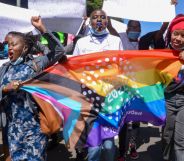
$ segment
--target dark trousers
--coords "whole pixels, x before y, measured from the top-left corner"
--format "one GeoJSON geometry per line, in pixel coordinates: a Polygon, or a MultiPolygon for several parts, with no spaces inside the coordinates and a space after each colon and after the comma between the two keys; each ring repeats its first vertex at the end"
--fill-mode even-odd
{"type": "Polygon", "coordinates": [[[134,143],[135,145],[137,140],[138,128],[140,127],[140,123],[138,122],[133,122],[131,126],[132,126],[130,131],[129,129],[128,131],[128,123],[124,124],[124,125],[121,129],[119,133],[119,152],[120,156],[125,156],[128,149],[129,141],[134,143]]]}
{"type": "Polygon", "coordinates": [[[125,154],[127,150],[127,144],[126,140],[127,136],[127,124],[124,124],[124,125],[121,129],[119,133],[119,153],[121,157],[122,155],[122,158],[125,154]]]}
{"type": "Polygon", "coordinates": [[[162,139],[163,143],[163,159],[167,161],[172,159],[172,153],[174,149],[176,160],[177,161],[184,161],[184,95],[176,94],[175,95],[167,96],[166,99],[167,114],[165,128],[164,126],[162,139]]]}

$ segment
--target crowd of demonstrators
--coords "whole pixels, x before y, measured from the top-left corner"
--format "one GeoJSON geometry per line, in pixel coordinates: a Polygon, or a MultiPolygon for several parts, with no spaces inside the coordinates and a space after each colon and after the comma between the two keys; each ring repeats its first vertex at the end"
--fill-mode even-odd
{"type": "MultiPolygon", "coordinates": [[[[173,149],[174,147],[174,153],[175,161],[183,161],[184,159],[184,106],[184,92],[183,90],[184,86],[183,82],[184,78],[184,71],[183,64],[178,74],[178,77],[171,82],[168,86],[165,91],[166,106],[167,114],[166,122],[165,126],[163,130],[163,138],[162,136],[163,144],[163,159],[167,161],[172,160],[172,155],[173,149]]],[[[181,15],[176,16],[169,25],[166,37],[166,47],[180,52],[179,56],[183,61],[184,55],[184,15],[180,14],[181,15]]]]}
{"type": "Polygon", "coordinates": [[[29,37],[22,33],[18,32],[12,32],[10,37],[8,39],[8,56],[10,61],[2,65],[0,69],[0,84],[1,82],[0,93],[1,105],[5,111],[7,115],[8,125],[8,144],[11,160],[15,161],[28,160],[46,160],[46,148],[48,140],[48,136],[43,133],[40,128],[39,118],[38,113],[39,109],[37,105],[32,98],[31,95],[21,90],[17,90],[21,86],[21,82],[31,78],[36,75],[44,69],[54,64],[59,60],[63,58],[64,53],[64,49],[60,42],[56,39],[54,35],[47,31],[45,27],[42,22],[40,17],[32,17],[31,21],[33,26],[37,29],[47,38],[50,43],[49,48],[49,52],[47,55],[39,56],[34,58],[32,55],[32,49],[35,43],[29,37]],[[37,70],[35,67],[36,64],[37,70]]]}
{"type": "MultiPolygon", "coordinates": [[[[89,35],[78,40],[75,47],[73,54],[74,56],[85,54],[109,50],[123,50],[122,44],[120,38],[112,35],[108,32],[107,33],[107,29],[108,19],[106,13],[102,10],[96,10],[91,13],[90,18],[90,34],[89,35]]],[[[105,161],[114,161],[115,157],[115,147],[114,138],[108,138],[110,139],[105,139],[101,145],[94,147],[89,147],[87,157],[88,157],[88,161],[99,161],[101,156],[102,150],[106,153],[103,157],[105,161]]],[[[80,158],[77,160],[81,160],[84,158],[80,158]]]]}
{"type": "MultiPolygon", "coordinates": [[[[34,27],[38,29],[46,38],[48,42],[48,46],[43,45],[38,41],[33,39],[32,35],[25,34],[18,32],[10,32],[6,37],[4,42],[0,44],[0,61],[9,61],[1,66],[0,71],[0,88],[1,114],[6,113],[7,119],[2,121],[7,123],[3,130],[3,142],[6,152],[6,161],[10,161],[37,160],[37,161],[46,160],[46,150],[48,142],[48,136],[41,132],[38,114],[39,107],[35,103],[30,94],[18,89],[21,87],[21,82],[31,78],[42,71],[46,68],[54,64],[58,61],[67,59],[63,56],[66,51],[74,56],[109,50],[139,50],[170,48],[179,52],[179,58],[184,60],[184,15],[178,15],[173,20],[168,27],[168,23],[163,23],[160,30],[148,33],[139,39],[141,31],[141,26],[139,21],[133,20],[128,21],[126,33],[119,33],[113,28],[109,18],[103,10],[99,9],[92,12],[90,16],[89,28],[85,28],[87,32],[81,31],[81,35],[75,38],[72,46],[63,47],[59,41],[52,33],[48,32],[46,28],[43,24],[40,17],[33,17],[31,21],[34,27]],[[167,30],[166,40],[164,40],[164,32],[167,30]],[[39,71],[35,69],[35,62],[38,67],[39,71]],[[8,158],[8,151],[11,153],[8,158]]],[[[172,160],[174,155],[174,161],[184,161],[184,121],[183,117],[184,113],[183,90],[184,70],[183,65],[178,74],[178,78],[169,84],[165,91],[166,104],[167,114],[166,123],[163,129],[163,134],[162,138],[163,144],[163,159],[166,161],[172,160]]],[[[81,148],[76,148],[77,156],[76,161],[99,161],[102,155],[104,161],[125,161],[127,151],[130,150],[130,159],[137,159],[139,156],[136,150],[136,138],[138,131],[139,123],[132,122],[124,125],[121,129],[119,135],[119,158],[115,159],[115,147],[114,138],[105,139],[101,145],[95,147],[81,148]],[[130,127],[133,130],[126,130],[130,127]],[[128,137],[128,145],[127,144],[128,137]]],[[[171,4],[178,4],[177,0],[171,0],[171,4]]],[[[53,134],[54,137],[58,134],[53,134]]]]}

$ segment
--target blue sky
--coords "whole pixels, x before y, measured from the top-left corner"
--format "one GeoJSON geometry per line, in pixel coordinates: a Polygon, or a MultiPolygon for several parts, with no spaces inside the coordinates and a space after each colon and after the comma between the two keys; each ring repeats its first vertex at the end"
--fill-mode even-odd
{"type": "MultiPolygon", "coordinates": [[[[152,31],[157,30],[161,27],[161,23],[149,22],[141,22],[142,31],[141,35],[143,35],[147,33],[148,32],[152,31]]],[[[183,13],[184,15],[184,0],[178,0],[178,4],[176,6],[176,14],[183,13]]],[[[125,22],[126,24],[126,19],[125,22]]]]}

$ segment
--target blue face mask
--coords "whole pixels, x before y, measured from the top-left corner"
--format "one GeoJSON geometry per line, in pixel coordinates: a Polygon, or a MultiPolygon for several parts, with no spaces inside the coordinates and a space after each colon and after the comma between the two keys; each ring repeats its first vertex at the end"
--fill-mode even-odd
{"type": "Polygon", "coordinates": [[[106,36],[108,33],[106,29],[103,30],[99,32],[95,29],[90,26],[90,30],[91,34],[98,37],[99,35],[99,37],[104,36],[106,36]]]}
{"type": "Polygon", "coordinates": [[[0,51],[0,57],[3,58],[7,58],[8,56],[8,44],[5,44],[4,47],[3,51],[0,51]]]}
{"type": "Polygon", "coordinates": [[[9,62],[13,65],[17,65],[20,64],[23,60],[22,56],[21,58],[20,56],[16,61],[12,62],[13,61],[9,62]]]}
{"type": "Polygon", "coordinates": [[[127,35],[129,39],[133,40],[137,40],[139,38],[140,34],[140,32],[136,32],[130,31],[132,32],[128,32],[127,35]]]}

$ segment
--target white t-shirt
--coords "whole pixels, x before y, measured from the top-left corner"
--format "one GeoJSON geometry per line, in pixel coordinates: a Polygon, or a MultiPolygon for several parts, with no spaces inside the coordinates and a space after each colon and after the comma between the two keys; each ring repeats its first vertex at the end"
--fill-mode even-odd
{"type": "Polygon", "coordinates": [[[91,35],[89,35],[79,39],[76,44],[73,54],[75,56],[80,55],[87,54],[95,52],[99,52],[109,50],[123,50],[123,47],[121,41],[119,37],[108,34],[106,37],[100,39],[91,35]]]}
{"type": "Polygon", "coordinates": [[[123,46],[124,50],[138,50],[139,49],[138,46],[138,42],[130,42],[128,38],[126,33],[119,33],[121,41],[122,41],[123,46]]]}

